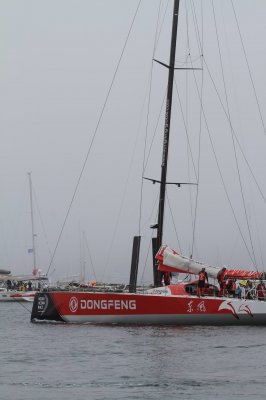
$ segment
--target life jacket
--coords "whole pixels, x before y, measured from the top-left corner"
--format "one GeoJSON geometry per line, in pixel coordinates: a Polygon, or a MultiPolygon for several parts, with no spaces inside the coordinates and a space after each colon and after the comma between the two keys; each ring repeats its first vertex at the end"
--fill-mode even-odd
{"type": "Polygon", "coordinates": [[[224,279],[221,279],[219,282],[220,287],[221,289],[225,289],[226,287],[226,283],[224,279]]]}
{"type": "Polygon", "coordinates": [[[232,280],[229,279],[226,284],[226,288],[229,290],[231,290],[233,285],[233,284],[232,280]]]}

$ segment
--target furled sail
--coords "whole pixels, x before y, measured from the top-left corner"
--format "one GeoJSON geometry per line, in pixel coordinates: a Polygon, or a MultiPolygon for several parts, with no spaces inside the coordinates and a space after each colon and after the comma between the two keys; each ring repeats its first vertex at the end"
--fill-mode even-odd
{"type": "Polygon", "coordinates": [[[204,263],[199,262],[187,257],[182,256],[167,246],[161,246],[155,258],[158,260],[158,270],[164,272],[176,272],[193,274],[198,275],[202,268],[204,268],[210,278],[211,277],[217,279],[222,276],[225,279],[258,279],[262,278],[263,274],[262,272],[246,270],[234,269],[230,269],[212,266],[204,263]]]}
{"type": "Polygon", "coordinates": [[[217,275],[222,268],[210,266],[206,264],[195,261],[194,260],[180,255],[176,252],[171,249],[167,246],[162,246],[157,253],[156,258],[159,264],[157,269],[160,271],[177,272],[193,274],[198,275],[202,268],[204,268],[208,275],[208,277],[217,278],[217,275]]]}

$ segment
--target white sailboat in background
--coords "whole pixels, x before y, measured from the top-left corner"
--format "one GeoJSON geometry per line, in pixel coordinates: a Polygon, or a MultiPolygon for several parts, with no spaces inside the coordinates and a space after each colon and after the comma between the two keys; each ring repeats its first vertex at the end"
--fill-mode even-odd
{"type": "Polygon", "coordinates": [[[27,301],[33,301],[36,293],[43,287],[44,283],[48,281],[47,277],[41,274],[41,270],[37,268],[36,259],[36,235],[34,229],[33,199],[32,198],[32,186],[31,173],[28,173],[29,182],[30,204],[31,221],[32,243],[32,247],[28,249],[28,253],[33,255],[33,264],[32,275],[12,275],[10,271],[0,270],[0,301],[10,301],[14,302],[27,301]]]}

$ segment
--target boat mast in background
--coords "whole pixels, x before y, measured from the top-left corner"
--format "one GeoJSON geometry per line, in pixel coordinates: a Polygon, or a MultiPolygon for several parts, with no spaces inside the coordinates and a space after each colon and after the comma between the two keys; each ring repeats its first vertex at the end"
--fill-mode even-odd
{"type": "Polygon", "coordinates": [[[33,274],[35,274],[37,270],[36,265],[36,250],[35,241],[36,235],[34,231],[34,222],[33,207],[32,188],[31,172],[28,172],[29,181],[30,199],[31,218],[32,237],[32,248],[28,250],[29,252],[33,254],[33,274]]]}
{"type": "Polygon", "coordinates": [[[159,201],[158,220],[158,224],[156,225],[157,231],[157,237],[153,239],[153,266],[154,286],[159,286],[161,283],[161,273],[157,270],[158,264],[154,257],[158,251],[162,244],[163,232],[165,199],[168,156],[169,140],[171,117],[172,101],[173,87],[175,64],[176,45],[178,21],[179,6],[180,0],[174,0],[173,18],[172,25],[172,30],[169,65],[162,64],[168,68],[168,82],[166,102],[166,106],[164,130],[163,148],[161,169],[160,192],[159,201]]]}

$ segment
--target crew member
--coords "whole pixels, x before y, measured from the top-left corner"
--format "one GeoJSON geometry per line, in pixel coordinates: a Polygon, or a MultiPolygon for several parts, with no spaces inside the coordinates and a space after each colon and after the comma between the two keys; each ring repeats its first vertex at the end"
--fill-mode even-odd
{"type": "Polygon", "coordinates": [[[164,282],[165,286],[170,285],[171,281],[171,273],[167,271],[165,271],[163,275],[164,282]]]}
{"type": "Polygon", "coordinates": [[[209,282],[208,281],[208,276],[205,270],[205,268],[201,268],[203,269],[199,272],[199,277],[197,290],[197,294],[200,298],[200,296],[204,296],[205,281],[209,282]]]}
{"type": "Polygon", "coordinates": [[[264,301],[265,299],[265,288],[264,284],[262,280],[260,280],[260,282],[257,286],[257,292],[258,300],[264,301]]]}
{"type": "Polygon", "coordinates": [[[225,295],[226,283],[225,281],[226,267],[223,267],[219,272],[217,275],[218,282],[220,287],[220,289],[218,293],[218,296],[223,296],[225,295]]]}

